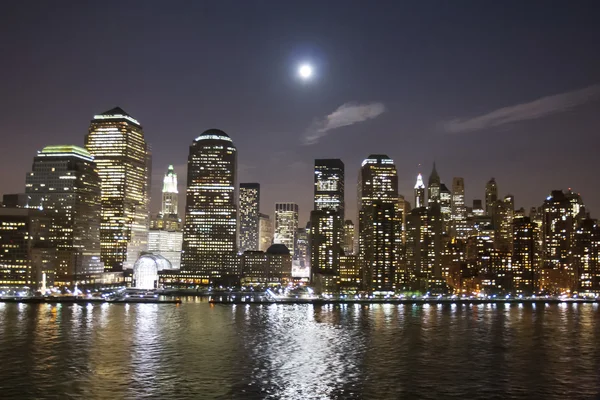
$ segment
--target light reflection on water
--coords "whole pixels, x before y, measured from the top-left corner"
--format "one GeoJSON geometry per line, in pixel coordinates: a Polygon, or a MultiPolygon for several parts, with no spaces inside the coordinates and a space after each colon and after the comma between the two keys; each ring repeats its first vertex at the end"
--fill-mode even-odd
{"type": "Polygon", "coordinates": [[[52,305],[0,304],[0,397],[26,399],[55,397],[97,399],[111,398],[210,399],[323,399],[546,398],[596,398],[599,392],[600,348],[597,344],[600,331],[599,310],[597,304],[533,305],[529,304],[431,305],[354,304],[344,305],[211,305],[200,299],[190,299],[179,306],[150,304],[52,305]]]}

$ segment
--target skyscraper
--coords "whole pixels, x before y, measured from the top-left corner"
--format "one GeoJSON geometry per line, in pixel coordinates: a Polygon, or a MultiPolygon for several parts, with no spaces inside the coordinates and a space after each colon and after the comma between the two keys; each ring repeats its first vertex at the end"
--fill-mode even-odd
{"type": "Polygon", "coordinates": [[[260,185],[257,183],[241,183],[239,193],[240,225],[240,253],[249,250],[258,250],[259,246],[259,227],[260,185]]]}
{"type": "Polygon", "coordinates": [[[498,198],[498,190],[495,178],[492,177],[486,184],[485,195],[485,204],[487,215],[493,218],[493,216],[498,198]]]}
{"type": "Polygon", "coordinates": [[[494,213],[495,220],[494,225],[496,232],[495,236],[496,242],[496,248],[504,252],[512,252],[513,236],[514,205],[514,197],[511,195],[506,195],[503,200],[497,201],[494,213]]]}
{"type": "Polygon", "coordinates": [[[440,199],[441,181],[436,168],[436,162],[433,163],[433,168],[428,180],[428,188],[427,186],[428,194],[428,203],[437,203],[440,199]]]}
{"type": "Polygon", "coordinates": [[[460,177],[453,178],[452,191],[452,237],[459,239],[467,239],[469,232],[467,221],[467,215],[465,203],[465,194],[464,179],[460,177]]]}
{"type": "Polygon", "coordinates": [[[101,183],[93,158],[88,151],[78,146],[64,145],[46,147],[35,156],[31,172],[26,176],[26,193],[29,198],[29,207],[46,210],[51,218],[48,240],[56,254],[55,273],[62,279],[81,275],[101,273],[105,269],[100,259],[101,183]]]}
{"type": "Polygon", "coordinates": [[[363,272],[366,290],[374,292],[388,292],[396,289],[396,270],[399,260],[401,241],[401,235],[399,217],[400,213],[398,199],[398,181],[396,167],[393,160],[386,155],[371,155],[363,161],[359,175],[358,191],[359,207],[359,254],[363,272]]]}
{"type": "Polygon", "coordinates": [[[442,228],[444,233],[450,235],[450,232],[453,225],[453,210],[452,205],[453,199],[451,191],[447,187],[444,183],[441,183],[440,188],[440,197],[439,202],[440,206],[440,210],[442,218],[442,228]]]}
{"type": "Polygon", "coordinates": [[[600,294],[600,235],[600,227],[596,220],[587,218],[580,223],[575,233],[574,249],[573,251],[575,258],[574,262],[577,273],[578,281],[578,292],[581,294],[594,295],[600,294]]]}
{"type": "Polygon", "coordinates": [[[177,175],[174,171],[173,165],[169,165],[166,173],[163,179],[162,200],[161,210],[158,215],[152,218],[151,223],[151,229],[156,229],[168,231],[181,231],[181,220],[178,213],[178,186],[177,175]]]}
{"type": "Polygon", "coordinates": [[[274,232],[272,220],[270,218],[268,214],[259,213],[259,250],[266,252],[267,250],[273,243],[274,232]]]}
{"type": "Polygon", "coordinates": [[[311,213],[310,222],[311,226],[310,245],[312,282],[318,290],[328,292],[337,292],[339,288],[339,260],[343,249],[344,193],[344,163],[338,159],[316,159],[314,166],[314,209],[311,213]]]}
{"type": "Polygon", "coordinates": [[[173,269],[180,269],[183,234],[181,230],[181,220],[178,214],[178,189],[177,176],[172,165],[169,165],[168,169],[163,179],[162,200],[162,204],[161,211],[155,219],[153,219],[149,233],[148,246],[148,251],[154,254],[160,255],[169,261],[173,269]]]}
{"type": "Polygon", "coordinates": [[[108,111],[94,116],[84,145],[94,158],[100,176],[102,189],[102,221],[100,230],[101,256],[107,271],[118,271],[124,268],[131,268],[141,252],[147,250],[149,219],[149,183],[150,155],[141,124],[118,106],[108,111]]]}
{"type": "Polygon", "coordinates": [[[416,278],[420,290],[429,290],[436,293],[441,293],[445,292],[445,283],[442,271],[442,218],[440,205],[435,203],[427,207],[423,207],[412,210],[407,218],[406,229],[406,244],[407,274],[412,277],[416,278]]]}
{"type": "Polygon", "coordinates": [[[342,223],[339,213],[331,209],[323,209],[321,210],[313,210],[310,215],[310,246],[311,266],[312,282],[319,292],[333,293],[339,291],[339,262],[342,251],[342,240],[340,236],[343,232],[342,223]]]}
{"type": "Polygon", "coordinates": [[[339,159],[316,159],[314,166],[314,210],[321,210],[328,209],[337,212],[344,221],[344,163],[339,159]]]}
{"type": "Polygon", "coordinates": [[[514,218],[513,229],[513,242],[512,263],[511,267],[513,283],[512,288],[517,294],[530,295],[535,293],[538,288],[538,284],[537,280],[539,273],[537,262],[537,228],[536,224],[532,223],[529,217],[514,218]]]}
{"type": "Polygon", "coordinates": [[[274,244],[283,244],[289,249],[291,254],[295,254],[296,238],[296,234],[298,227],[298,221],[299,217],[298,210],[298,205],[294,203],[275,203],[275,221],[274,240],[274,244]]]}
{"type": "Polygon", "coordinates": [[[237,215],[237,151],[231,138],[223,131],[216,129],[209,129],[196,138],[190,147],[188,160],[185,223],[183,238],[182,272],[196,274],[202,284],[207,284],[221,278],[238,274],[239,270],[236,259],[237,251],[237,232],[238,228],[237,215]]]}
{"type": "Polygon", "coordinates": [[[417,180],[414,188],[415,204],[415,208],[417,208],[425,206],[425,187],[423,181],[422,175],[419,173],[417,177],[417,180]]]}

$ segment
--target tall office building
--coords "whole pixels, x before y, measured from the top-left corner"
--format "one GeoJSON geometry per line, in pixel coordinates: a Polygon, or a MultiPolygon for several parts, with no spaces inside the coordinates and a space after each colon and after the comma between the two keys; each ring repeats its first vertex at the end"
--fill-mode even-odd
{"type": "Polygon", "coordinates": [[[145,140],[141,124],[120,108],[116,107],[101,114],[95,115],[91,123],[85,141],[85,147],[94,158],[101,179],[102,195],[102,219],[100,231],[101,257],[107,271],[118,271],[124,268],[131,268],[141,253],[147,250],[149,219],[149,210],[150,152],[145,140]]]}
{"type": "MultiPolygon", "coordinates": [[[[166,173],[163,178],[162,199],[161,211],[151,220],[151,229],[155,229],[169,231],[181,231],[181,220],[178,213],[178,187],[177,174],[175,173],[173,165],[169,165],[166,173]]],[[[148,251],[152,251],[150,247],[148,251]]]]}
{"type": "Polygon", "coordinates": [[[417,208],[425,206],[425,187],[421,173],[419,173],[417,177],[417,180],[415,186],[414,185],[415,208],[417,208]]]}
{"type": "Polygon", "coordinates": [[[319,291],[330,292],[337,292],[339,288],[339,264],[340,256],[343,250],[344,238],[343,234],[344,212],[344,163],[338,159],[316,159],[314,166],[314,209],[311,213],[310,220],[311,227],[310,244],[312,282],[319,291]]]}
{"type": "Polygon", "coordinates": [[[494,213],[494,226],[496,230],[495,238],[496,240],[496,248],[504,252],[512,252],[513,238],[514,204],[514,197],[511,195],[506,195],[503,200],[497,201],[494,213]]]}
{"type": "Polygon", "coordinates": [[[55,273],[61,278],[100,273],[104,271],[104,267],[100,260],[101,182],[93,158],[88,151],[78,146],[64,145],[46,146],[35,156],[31,172],[26,175],[26,193],[29,199],[29,207],[47,211],[51,219],[49,234],[47,239],[56,252],[55,273]]]}
{"type": "Polygon", "coordinates": [[[600,294],[600,234],[600,227],[597,221],[592,219],[587,218],[580,223],[575,233],[574,240],[574,264],[577,272],[578,284],[577,290],[581,294],[596,296],[600,294]]]}
{"type": "Polygon", "coordinates": [[[453,197],[451,192],[444,183],[441,183],[440,188],[440,197],[439,201],[441,214],[442,218],[442,224],[443,232],[449,235],[452,227],[453,227],[453,207],[452,209],[453,201],[453,197]]]}
{"type": "Polygon", "coordinates": [[[497,200],[498,200],[498,190],[495,178],[492,177],[486,184],[485,193],[485,204],[487,215],[493,218],[497,200]]]}
{"type": "Polygon", "coordinates": [[[465,204],[465,194],[464,179],[460,177],[453,178],[452,191],[452,236],[457,239],[466,239],[469,235],[469,231],[467,221],[467,212],[465,204]]]}
{"type": "Polygon", "coordinates": [[[266,252],[269,247],[273,244],[274,232],[272,220],[270,218],[268,214],[259,213],[259,250],[266,252]]]}
{"type": "Polygon", "coordinates": [[[354,245],[355,241],[355,226],[351,219],[344,222],[344,245],[343,247],[345,255],[351,255],[355,253],[354,245]]]}
{"type": "Polygon", "coordinates": [[[212,284],[215,280],[238,274],[240,269],[237,263],[237,234],[238,230],[237,213],[237,151],[231,138],[223,131],[216,129],[209,129],[196,138],[190,147],[188,159],[187,176],[186,207],[181,270],[185,273],[195,274],[201,284],[212,284]]]}
{"type": "Polygon", "coordinates": [[[536,293],[538,288],[538,283],[537,281],[539,273],[537,262],[537,235],[538,233],[536,224],[532,222],[529,217],[520,217],[514,219],[513,228],[513,242],[512,263],[511,267],[513,283],[512,287],[516,294],[530,295],[536,293]]]}
{"type": "Polygon", "coordinates": [[[163,180],[161,212],[158,215],[152,222],[148,240],[148,251],[154,254],[160,255],[169,261],[173,269],[180,269],[183,234],[181,228],[181,220],[178,214],[178,189],[177,176],[172,165],[169,166],[163,180]]]}
{"type": "Polygon", "coordinates": [[[436,293],[444,293],[446,289],[442,268],[442,230],[442,218],[440,205],[435,203],[427,207],[423,207],[412,210],[407,218],[406,229],[406,245],[407,275],[419,282],[419,290],[427,290],[436,293]]]}
{"type": "Polygon", "coordinates": [[[239,194],[240,229],[240,243],[239,248],[241,253],[247,250],[259,250],[259,227],[260,185],[257,183],[240,183],[239,194]]]}
{"type": "Polygon", "coordinates": [[[339,291],[339,266],[340,256],[342,252],[342,240],[341,236],[343,231],[341,219],[339,213],[331,209],[323,209],[321,210],[313,210],[310,215],[310,251],[312,282],[318,292],[332,293],[339,291]]]}
{"type": "Polygon", "coordinates": [[[359,209],[359,256],[363,272],[365,288],[372,292],[388,292],[396,289],[396,269],[399,261],[401,242],[400,222],[398,217],[400,213],[398,199],[398,180],[396,167],[393,160],[386,155],[377,154],[370,156],[363,161],[359,175],[358,191],[359,209]]]}
{"type": "Polygon", "coordinates": [[[428,180],[428,185],[427,189],[428,193],[428,204],[434,203],[438,203],[440,199],[441,181],[436,168],[436,162],[433,163],[433,168],[428,180]]]}
{"type": "Polygon", "coordinates": [[[296,234],[298,227],[298,221],[299,217],[298,210],[298,205],[294,203],[275,203],[275,217],[274,244],[283,244],[289,249],[291,254],[295,254],[296,248],[296,234]]]}
{"type": "Polygon", "coordinates": [[[314,166],[314,210],[322,210],[327,209],[337,212],[344,221],[344,163],[339,159],[316,159],[314,166]]]}

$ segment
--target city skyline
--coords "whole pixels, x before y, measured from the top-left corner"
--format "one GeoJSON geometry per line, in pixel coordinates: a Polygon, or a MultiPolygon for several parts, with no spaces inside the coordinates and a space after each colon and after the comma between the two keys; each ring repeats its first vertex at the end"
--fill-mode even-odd
{"type": "MultiPolygon", "coordinates": [[[[492,175],[497,180],[501,195],[514,194],[517,208],[536,205],[554,189],[570,187],[581,192],[591,212],[600,211],[600,189],[592,184],[598,165],[593,153],[599,119],[596,87],[600,80],[600,62],[593,51],[600,36],[588,4],[546,6],[541,2],[483,5],[404,5],[387,2],[366,17],[357,4],[339,2],[346,24],[333,26],[338,6],[312,12],[317,3],[304,4],[246,4],[190,5],[186,11],[147,1],[143,7],[125,3],[113,8],[112,26],[102,24],[104,4],[41,5],[32,9],[14,3],[1,15],[6,53],[0,73],[9,77],[5,91],[16,95],[0,99],[0,127],[12,151],[0,160],[0,188],[4,194],[21,191],[20,175],[27,171],[32,154],[60,138],[62,142],[81,146],[90,115],[119,105],[143,123],[146,139],[154,149],[152,212],[159,211],[161,173],[172,163],[179,176],[186,176],[185,163],[189,142],[204,130],[215,126],[233,136],[240,151],[239,182],[261,182],[263,211],[272,217],[274,202],[298,202],[302,224],[308,221],[312,201],[311,172],[314,158],[341,158],[347,166],[358,165],[370,153],[384,153],[395,160],[400,178],[399,191],[411,204],[415,177],[420,171],[426,179],[435,160],[443,182],[450,188],[452,176],[465,178],[467,204],[483,195],[483,187],[492,175]],[[330,116],[355,114],[362,111],[374,118],[348,125],[325,124],[330,116]],[[296,75],[297,64],[308,61],[314,65],[313,81],[300,81],[296,75]],[[578,151],[564,151],[566,135],[578,151]],[[216,24],[220,17],[231,22],[225,31],[216,24]],[[444,48],[428,46],[443,36],[444,48]],[[503,19],[511,20],[512,30],[506,31],[503,19]],[[84,20],[95,29],[80,29],[84,20]],[[161,26],[163,34],[157,36],[155,26],[161,26]]],[[[348,185],[346,191],[347,215],[356,215],[355,185],[348,185]]],[[[346,170],[347,182],[356,182],[357,167],[346,170]]]]}

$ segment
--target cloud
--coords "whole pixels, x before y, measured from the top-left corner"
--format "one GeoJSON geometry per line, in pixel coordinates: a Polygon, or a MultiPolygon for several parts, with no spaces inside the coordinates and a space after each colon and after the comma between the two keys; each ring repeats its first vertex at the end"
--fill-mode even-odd
{"type": "Polygon", "coordinates": [[[575,107],[591,101],[600,96],[600,85],[596,84],[582,89],[564,93],[543,97],[533,101],[512,106],[501,108],[485,114],[471,118],[465,119],[454,119],[443,124],[444,130],[450,133],[460,133],[486,129],[520,121],[531,120],[566,111],[575,107]]]}
{"type": "Polygon", "coordinates": [[[364,104],[350,103],[345,103],[330,114],[319,120],[315,121],[311,127],[306,132],[303,137],[304,144],[309,145],[316,144],[322,138],[327,135],[329,131],[342,127],[351,125],[371,119],[375,118],[385,111],[385,107],[383,103],[377,102],[364,104]]]}

